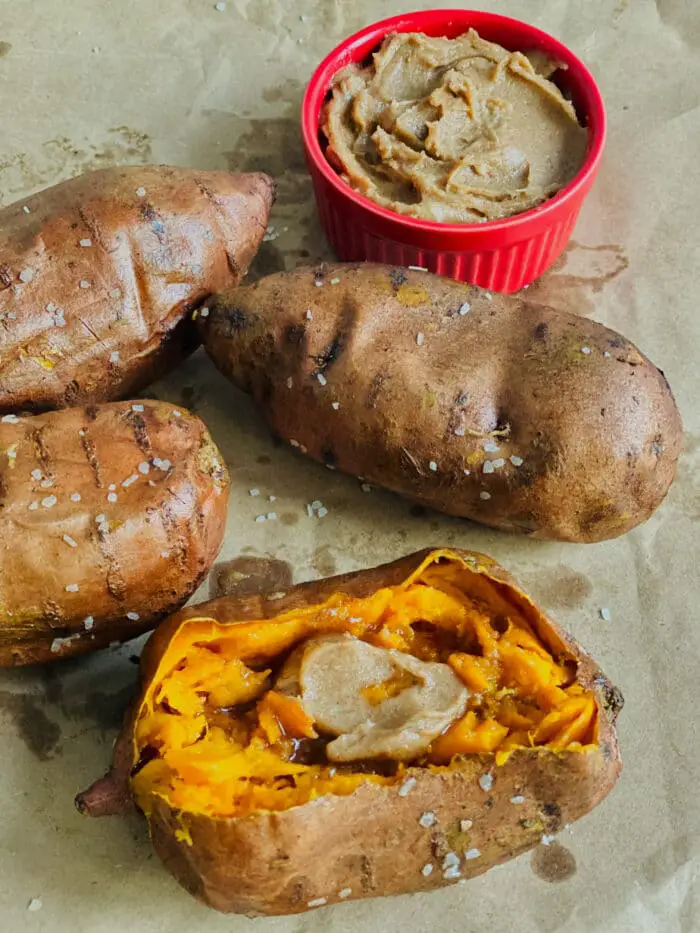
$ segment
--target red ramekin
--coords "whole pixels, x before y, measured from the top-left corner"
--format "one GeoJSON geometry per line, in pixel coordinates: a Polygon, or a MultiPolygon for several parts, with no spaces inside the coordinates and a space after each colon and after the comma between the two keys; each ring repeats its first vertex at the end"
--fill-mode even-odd
{"type": "Polygon", "coordinates": [[[426,268],[435,273],[501,292],[513,292],[535,280],[556,260],[569,240],[584,200],[593,183],[600,164],[606,137],[606,116],[601,94],[589,70],[566,46],[544,32],[518,20],[485,12],[455,9],[420,11],[383,20],[349,37],[325,58],[313,75],[306,90],[302,108],[302,133],[319,215],[329,241],[340,258],[346,261],[374,261],[426,268]],[[582,123],[588,126],[589,142],[584,163],[574,179],[552,198],[536,208],[505,219],[476,224],[445,224],[403,216],[377,205],[345,183],[327,161],[319,125],[321,110],[335,75],[350,63],[363,61],[378,48],[386,35],[395,32],[422,32],[431,36],[457,37],[472,27],[484,38],[516,51],[540,50],[568,67],[557,72],[556,81],[563,91],[570,95],[582,123]]]}

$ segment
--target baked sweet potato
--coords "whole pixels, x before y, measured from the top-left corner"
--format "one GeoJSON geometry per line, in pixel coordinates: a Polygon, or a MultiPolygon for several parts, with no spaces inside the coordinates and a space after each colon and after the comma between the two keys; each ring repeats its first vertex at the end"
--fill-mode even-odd
{"type": "Polygon", "coordinates": [[[225,527],[229,479],[224,463],[203,422],[185,410],[160,402],[142,401],[65,410],[20,419],[11,414],[0,419],[0,665],[24,664],[61,658],[135,637],[184,604],[209,570],[219,550],[225,527]]]}
{"type": "Polygon", "coordinates": [[[419,272],[370,264],[337,265],[277,274],[216,298],[203,325],[205,347],[220,370],[252,396],[272,428],[292,445],[313,458],[446,513],[538,537],[588,543],[620,535],[647,519],[662,501],[673,479],[682,440],[682,425],[672,394],[663,374],[626,339],[596,322],[530,303],[526,297],[490,295],[477,288],[419,272]]]}
{"type": "Polygon", "coordinates": [[[173,367],[199,344],[191,316],[211,292],[239,283],[263,238],[273,195],[272,180],[262,174],[237,175],[158,166],[132,166],[87,173],[0,210],[0,413],[54,409],[130,397],[173,367]]]}
{"type": "Polygon", "coordinates": [[[182,611],[158,627],[142,654],[142,688],[116,745],[112,772],[75,800],[82,813],[101,815],[128,810],[132,796],[147,819],[153,844],[166,866],[193,895],[219,910],[255,914],[291,914],[340,900],[428,890],[471,877],[532,847],[589,811],[612,789],[621,767],[614,723],[622,697],[573,639],[542,613],[495,561],[474,552],[443,549],[420,552],[385,566],[293,587],[283,598],[226,597],[182,611]]]}

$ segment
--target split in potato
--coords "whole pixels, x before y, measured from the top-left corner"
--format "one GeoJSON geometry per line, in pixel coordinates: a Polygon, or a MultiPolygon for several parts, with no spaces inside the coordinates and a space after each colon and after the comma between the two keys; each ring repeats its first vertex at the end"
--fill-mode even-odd
{"type": "Polygon", "coordinates": [[[575,642],[545,617],[492,560],[469,552],[440,550],[420,553],[384,567],[296,587],[280,600],[223,598],[176,615],[152,636],[142,659],[143,689],[116,749],[114,772],[78,798],[80,809],[98,814],[122,809],[127,790],[148,819],[154,844],[167,865],[191,892],[219,909],[252,913],[291,913],[338,899],[414,891],[473,876],[531,846],[591,809],[612,787],[621,768],[613,722],[621,703],[619,695],[575,642]],[[313,856],[322,847],[323,865],[313,856]]]}

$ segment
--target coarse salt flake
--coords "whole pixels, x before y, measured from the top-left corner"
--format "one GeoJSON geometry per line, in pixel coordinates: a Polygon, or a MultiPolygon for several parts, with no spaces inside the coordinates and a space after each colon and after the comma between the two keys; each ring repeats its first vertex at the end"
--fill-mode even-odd
{"type": "Polygon", "coordinates": [[[587,346],[583,346],[581,349],[581,354],[582,352],[584,355],[588,355],[592,353],[591,348],[587,346]]]}
{"type": "Polygon", "coordinates": [[[131,485],[138,480],[138,474],[132,474],[126,479],[121,484],[123,488],[127,488],[131,485]]]}
{"type": "Polygon", "coordinates": [[[10,414],[2,417],[2,423],[6,423],[15,424],[19,422],[19,418],[14,414],[10,414]]]}
{"type": "Polygon", "coordinates": [[[330,284],[332,285],[336,285],[340,283],[341,279],[337,277],[330,279],[330,284]]]}
{"type": "Polygon", "coordinates": [[[414,789],[417,784],[417,780],[411,776],[403,783],[399,789],[398,794],[401,797],[405,797],[414,789]]]}
{"type": "Polygon", "coordinates": [[[318,373],[317,375],[317,379],[321,386],[326,386],[327,384],[327,380],[323,373],[318,373]]]}
{"type": "Polygon", "coordinates": [[[38,509],[39,505],[38,501],[33,501],[33,502],[29,504],[28,509],[33,511],[38,509]]]}
{"type": "Polygon", "coordinates": [[[459,866],[453,866],[443,872],[443,877],[447,880],[456,880],[461,878],[461,871],[459,866]]]}
{"type": "Polygon", "coordinates": [[[341,899],[345,899],[351,895],[352,893],[352,889],[348,887],[343,889],[338,893],[338,897],[341,899]]]}
{"type": "Polygon", "coordinates": [[[256,497],[260,495],[260,490],[257,488],[253,488],[249,490],[249,495],[253,497],[256,497]]]}
{"type": "Polygon", "coordinates": [[[492,461],[494,470],[502,468],[505,464],[505,459],[503,458],[498,458],[492,461]]]}
{"type": "Polygon", "coordinates": [[[454,432],[455,436],[462,437],[466,436],[465,435],[465,428],[463,427],[458,427],[454,429],[454,432]]]}
{"type": "Polygon", "coordinates": [[[469,819],[464,819],[460,821],[460,832],[467,832],[471,829],[473,825],[473,821],[469,819]]]}
{"type": "Polygon", "coordinates": [[[339,410],[340,406],[340,403],[337,401],[335,401],[331,403],[331,407],[335,410],[339,410]]]}
{"type": "Polygon", "coordinates": [[[85,280],[81,280],[79,283],[79,287],[82,289],[88,289],[91,287],[91,283],[89,281],[85,280]]]}
{"type": "Polygon", "coordinates": [[[147,475],[150,470],[150,464],[146,461],[140,462],[137,468],[139,472],[143,475],[147,475]]]}
{"type": "Polygon", "coordinates": [[[145,197],[146,195],[146,189],[142,186],[137,188],[135,194],[139,197],[145,197]]]}
{"type": "Polygon", "coordinates": [[[525,801],[525,797],[522,795],[515,795],[510,798],[510,802],[515,805],[522,805],[525,801]]]}
{"type": "Polygon", "coordinates": [[[25,205],[23,208],[24,213],[28,214],[31,212],[29,207],[25,205]]]}
{"type": "Polygon", "coordinates": [[[322,897],[311,900],[306,905],[311,908],[323,906],[327,903],[327,898],[322,897]]]}
{"type": "Polygon", "coordinates": [[[68,534],[63,534],[63,541],[71,547],[75,548],[78,546],[76,541],[68,534]]]}
{"type": "Polygon", "coordinates": [[[490,499],[491,499],[491,494],[488,492],[484,490],[483,489],[480,493],[480,499],[486,501],[490,499]]]}
{"type": "Polygon", "coordinates": [[[489,474],[493,473],[495,468],[493,461],[486,460],[483,465],[483,473],[489,474]]]}
{"type": "Polygon", "coordinates": [[[111,363],[115,363],[119,362],[120,356],[119,352],[118,351],[114,351],[110,353],[109,362],[111,363]]]}
{"type": "Polygon", "coordinates": [[[317,516],[319,519],[325,517],[328,513],[328,509],[322,506],[322,507],[317,510],[317,516]]]}
{"type": "Polygon", "coordinates": [[[273,521],[277,519],[277,513],[273,512],[269,512],[266,516],[267,520],[272,521],[273,521]]]}
{"type": "Polygon", "coordinates": [[[31,268],[23,269],[19,274],[19,278],[24,284],[31,282],[34,278],[35,274],[35,270],[31,268]]]}
{"type": "MultiPolygon", "coordinates": [[[[27,910],[31,912],[35,912],[39,911],[43,907],[41,899],[37,897],[33,897],[29,902],[27,906],[27,910]]],[[[28,212],[27,208],[24,209],[28,212]]],[[[53,651],[53,644],[52,649],[53,651]]]]}
{"type": "Polygon", "coordinates": [[[434,472],[436,472],[438,468],[437,463],[434,461],[430,461],[429,464],[429,469],[434,472]]]}
{"type": "Polygon", "coordinates": [[[448,852],[444,858],[442,863],[442,867],[444,871],[445,870],[459,866],[460,862],[459,856],[454,852],[448,852]]]}
{"type": "Polygon", "coordinates": [[[478,783],[481,789],[486,792],[490,792],[493,788],[494,780],[492,773],[487,773],[480,776],[478,780],[478,783]]]}
{"type": "Polygon", "coordinates": [[[609,608],[604,607],[599,610],[600,618],[605,621],[611,621],[611,612],[609,608]]]}
{"type": "Polygon", "coordinates": [[[110,492],[107,496],[107,500],[111,503],[115,503],[118,501],[118,497],[116,493],[112,492],[110,492]]]}
{"type": "Polygon", "coordinates": [[[428,877],[433,872],[434,868],[433,863],[428,863],[421,868],[421,872],[424,877],[428,877]]]}
{"type": "Polygon", "coordinates": [[[141,404],[133,404],[131,407],[132,411],[139,413],[144,411],[144,406],[141,404]]]}
{"type": "Polygon", "coordinates": [[[265,521],[267,517],[263,514],[259,514],[261,515],[256,516],[255,521],[257,523],[261,523],[265,521]]]}
{"type": "Polygon", "coordinates": [[[140,614],[134,611],[126,613],[126,618],[131,621],[138,621],[140,617],[140,614]]]}
{"type": "Polygon", "coordinates": [[[31,471],[31,476],[34,480],[39,481],[41,480],[43,475],[40,469],[35,469],[31,471]]]}
{"type": "Polygon", "coordinates": [[[121,296],[121,289],[117,288],[110,291],[110,297],[115,298],[120,298],[121,296]]]}
{"type": "Polygon", "coordinates": [[[412,271],[426,272],[428,271],[427,267],[420,266],[414,265],[410,265],[409,264],[408,269],[412,271]]]}
{"type": "Polygon", "coordinates": [[[321,287],[323,286],[323,282],[319,280],[315,280],[313,284],[317,287],[321,287]]]}
{"type": "Polygon", "coordinates": [[[74,593],[79,591],[79,585],[77,584],[67,584],[65,587],[65,591],[68,592],[74,593]]]}
{"type": "Polygon", "coordinates": [[[492,453],[493,452],[498,452],[500,448],[498,444],[497,444],[492,441],[488,441],[484,443],[484,451],[492,453]]]}
{"type": "Polygon", "coordinates": [[[523,458],[516,455],[511,455],[509,459],[513,465],[513,466],[518,467],[523,464],[523,458]]]}
{"type": "Polygon", "coordinates": [[[551,844],[555,839],[555,835],[543,834],[541,838],[541,844],[547,846],[551,844]]]}
{"type": "Polygon", "coordinates": [[[204,307],[200,309],[200,315],[202,318],[206,318],[209,316],[210,312],[209,308],[205,307],[204,307]]]}
{"type": "Polygon", "coordinates": [[[464,856],[466,860],[472,860],[480,857],[482,852],[477,848],[472,848],[467,851],[464,856]]]}
{"type": "Polygon", "coordinates": [[[289,376],[286,382],[287,388],[290,389],[293,387],[293,378],[289,376]]]}
{"type": "Polygon", "coordinates": [[[460,306],[459,311],[460,316],[464,316],[471,310],[471,306],[469,302],[465,302],[460,306]]]}
{"type": "Polygon", "coordinates": [[[295,448],[299,448],[300,446],[299,442],[294,439],[290,439],[289,442],[290,446],[294,447],[295,448]]]}
{"type": "Polygon", "coordinates": [[[421,827],[428,829],[435,825],[437,819],[434,813],[430,812],[423,813],[418,822],[421,827]]]}
{"type": "Polygon", "coordinates": [[[422,346],[424,342],[424,334],[421,332],[419,332],[416,337],[416,342],[418,346],[422,346]]]}
{"type": "Polygon", "coordinates": [[[371,492],[372,488],[369,484],[366,483],[362,483],[360,488],[363,492],[367,493],[371,492]]]}
{"type": "Polygon", "coordinates": [[[92,629],[94,624],[94,618],[91,616],[87,616],[83,623],[84,629],[88,631],[92,629]]]}
{"type": "Polygon", "coordinates": [[[305,313],[305,316],[307,320],[311,320],[312,318],[312,312],[311,310],[307,310],[305,313]]]}
{"type": "Polygon", "coordinates": [[[80,240],[79,244],[80,246],[85,248],[93,246],[92,245],[92,240],[88,238],[84,238],[80,240]]]}
{"type": "Polygon", "coordinates": [[[161,557],[164,559],[168,559],[170,555],[169,551],[162,551],[161,553],[161,557]]]}
{"type": "Polygon", "coordinates": [[[43,498],[41,502],[42,507],[48,509],[53,507],[57,502],[57,497],[54,495],[43,498]]]}
{"type": "Polygon", "coordinates": [[[106,520],[106,516],[102,513],[100,515],[96,516],[95,521],[98,525],[102,523],[106,520]]]}

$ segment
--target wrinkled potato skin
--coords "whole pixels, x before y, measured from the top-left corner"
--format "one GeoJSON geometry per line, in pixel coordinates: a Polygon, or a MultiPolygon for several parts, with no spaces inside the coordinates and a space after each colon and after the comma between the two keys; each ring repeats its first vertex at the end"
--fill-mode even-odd
{"type": "Polygon", "coordinates": [[[273,195],[273,181],[263,174],[234,175],[223,172],[202,172],[164,166],[131,166],[87,173],[0,210],[0,413],[49,410],[134,396],[145,386],[174,367],[199,344],[191,313],[213,292],[239,283],[264,236],[273,195]],[[56,308],[61,310],[65,326],[56,325],[56,308]]]}
{"type": "MultiPolygon", "coordinates": [[[[341,891],[351,890],[350,898],[393,895],[434,889],[454,882],[444,879],[441,863],[447,853],[479,849],[481,856],[462,862],[462,878],[470,878],[536,845],[544,834],[552,834],[589,811],[612,790],[621,768],[615,723],[623,699],[577,642],[536,608],[505,570],[485,555],[450,548],[444,552],[478,573],[484,593],[519,607],[550,651],[577,664],[577,681],[595,691],[599,707],[599,749],[587,754],[517,753],[498,769],[490,756],[469,756],[445,770],[407,769],[418,784],[403,797],[398,785],[388,788],[366,783],[350,796],[328,796],[285,811],[218,820],[175,810],[158,797],[148,824],[152,841],[164,864],[193,896],[222,911],[259,915],[301,913],[318,897],[337,903],[341,891]],[[422,828],[417,820],[428,810],[438,818],[432,829],[422,828]],[[485,773],[493,774],[493,788],[485,793],[478,781],[485,773]],[[175,836],[183,829],[191,835],[192,846],[175,836]],[[427,878],[420,871],[428,862],[436,866],[427,878]],[[468,832],[461,831],[460,820],[474,821],[468,832]],[[524,804],[511,804],[511,796],[523,794],[524,804]]],[[[376,568],[294,586],[282,599],[225,597],[180,611],[152,634],[142,656],[142,693],[128,717],[115,749],[112,771],[75,800],[81,812],[99,816],[133,809],[128,792],[128,775],[134,760],[133,718],[171,640],[187,618],[208,617],[223,623],[273,618],[292,609],[318,604],[339,591],[355,597],[369,596],[380,587],[401,584],[434,549],[429,549],[376,568]]]]}
{"type": "Polygon", "coordinates": [[[137,403],[126,402],[47,413],[0,425],[0,665],[17,665],[54,660],[136,637],[185,603],[209,570],[220,548],[225,528],[229,479],[222,458],[202,422],[187,411],[162,402],[145,401],[137,403]],[[151,463],[153,457],[172,462],[169,470],[160,469],[151,463]],[[85,618],[92,617],[92,625],[85,629],[85,618]],[[126,613],[138,613],[138,619],[129,619],[126,613]],[[78,584],[77,593],[65,588],[78,584]]]}
{"type": "Polygon", "coordinates": [[[465,517],[502,530],[523,532],[537,538],[589,543],[618,536],[646,520],[661,503],[673,479],[682,442],[682,425],[672,394],[663,374],[626,339],[594,321],[533,304],[526,297],[490,295],[479,289],[423,273],[385,266],[340,264],[272,275],[250,286],[219,295],[202,325],[204,345],[219,369],[239,387],[250,393],[273,430],[315,459],[448,514],[465,517]],[[484,473],[485,460],[505,462],[484,473]],[[499,446],[499,451],[484,452],[487,441],[499,446]]]}

